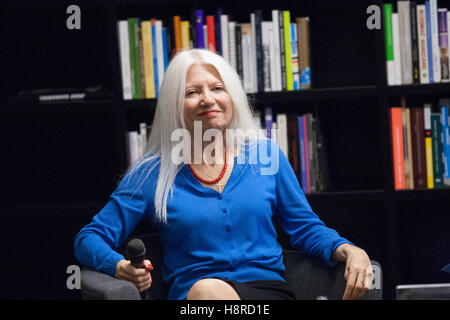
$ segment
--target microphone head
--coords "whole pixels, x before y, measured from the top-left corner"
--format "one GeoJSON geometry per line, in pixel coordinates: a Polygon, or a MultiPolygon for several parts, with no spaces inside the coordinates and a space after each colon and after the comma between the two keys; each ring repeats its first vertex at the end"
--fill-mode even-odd
{"type": "Polygon", "coordinates": [[[127,247],[127,255],[132,264],[139,264],[143,261],[145,257],[146,249],[144,244],[141,239],[136,238],[128,242],[127,247]]]}

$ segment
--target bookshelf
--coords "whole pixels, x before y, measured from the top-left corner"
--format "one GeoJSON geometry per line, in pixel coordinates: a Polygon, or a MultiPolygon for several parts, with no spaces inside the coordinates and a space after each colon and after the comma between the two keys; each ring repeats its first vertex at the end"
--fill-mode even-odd
{"type": "MultiPolygon", "coordinates": [[[[72,255],[73,236],[104,205],[126,167],[125,132],[137,128],[140,121],[151,122],[156,104],[155,99],[123,101],[116,21],[130,17],[155,17],[168,20],[173,14],[184,14],[187,19],[194,8],[201,8],[213,14],[217,5],[240,22],[249,22],[249,13],[258,8],[263,9],[263,20],[269,20],[271,9],[290,9],[293,16],[307,15],[311,18],[312,90],[260,93],[250,95],[258,111],[269,105],[277,112],[314,112],[321,120],[328,149],[328,159],[333,186],[326,192],[306,195],[312,207],[325,223],[364,249],[384,267],[384,297],[393,300],[395,285],[409,283],[438,282],[442,276],[439,270],[448,263],[442,253],[449,252],[448,233],[450,189],[394,191],[388,107],[405,95],[408,101],[442,98],[450,92],[450,84],[387,86],[383,31],[366,29],[366,7],[373,4],[381,6],[385,1],[359,1],[350,5],[340,5],[337,1],[305,2],[278,1],[275,8],[272,2],[250,1],[206,1],[186,0],[78,1],[82,14],[82,30],[69,32],[65,27],[65,9],[70,3],[48,0],[41,3],[7,1],[2,5],[3,41],[9,49],[3,63],[9,77],[0,93],[0,127],[1,145],[9,156],[1,158],[2,181],[8,181],[0,190],[5,199],[0,206],[2,230],[14,225],[15,232],[6,232],[9,241],[17,241],[17,234],[21,234],[27,242],[36,241],[36,246],[49,246],[49,241],[44,234],[51,234],[64,254],[60,261],[51,260],[61,270],[76,262],[72,255]],[[41,104],[9,102],[8,98],[23,89],[62,86],[88,87],[101,83],[111,90],[112,97],[100,100],[41,104]],[[16,45],[19,35],[25,40],[16,45]]],[[[48,274],[48,262],[40,261],[38,267],[49,279],[48,290],[37,286],[28,288],[29,297],[78,298],[78,293],[66,290],[63,270],[57,279],[48,274]]],[[[450,1],[440,0],[438,5],[450,7],[450,1]]],[[[11,269],[11,278],[19,276],[11,269]]],[[[17,297],[25,297],[16,289],[17,297]]],[[[19,286],[11,282],[8,286],[19,286]]]]}

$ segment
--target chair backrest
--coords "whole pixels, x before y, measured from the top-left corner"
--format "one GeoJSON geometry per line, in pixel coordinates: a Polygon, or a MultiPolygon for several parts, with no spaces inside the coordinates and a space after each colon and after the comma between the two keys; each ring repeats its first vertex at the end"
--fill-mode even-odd
{"type": "MultiPolygon", "coordinates": [[[[344,292],[346,283],[344,277],[345,265],[339,262],[335,268],[328,267],[324,262],[310,258],[295,250],[283,250],[283,256],[286,269],[284,277],[296,294],[298,300],[308,300],[315,299],[320,296],[324,296],[331,300],[336,300],[341,299],[344,292]]],[[[150,259],[154,267],[152,274],[153,283],[151,288],[145,294],[145,299],[160,300],[167,299],[168,287],[162,280],[162,248],[158,232],[136,236],[145,243],[147,250],[147,254],[146,259],[150,259]]],[[[377,300],[382,299],[381,276],[381,267],[378,262],[372,260],[372,264],[376,266],[378,285],[375,289],[370,290],[365,297],[366,300],[377,300]]],[[[125,252],[122,248],[121,253],[125,252]]]]}

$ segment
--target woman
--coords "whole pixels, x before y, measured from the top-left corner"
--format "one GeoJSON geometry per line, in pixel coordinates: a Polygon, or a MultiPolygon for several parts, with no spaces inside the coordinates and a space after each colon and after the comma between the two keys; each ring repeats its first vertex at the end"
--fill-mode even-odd
{"type": "Polygon", "coordinates": [[[276,144],[259,136],[259,127],[249,106],[238,75],[220,56],[205,50],[186,50],[175,56],[166,71],[160,93],[146,155],[133,165],[112,195],[109,202],[75,238],[75,255],[81,263],[121,279],[132,281],[141,292],[151,286],[151,262],[145,261],[146,269],[136,269],[115,250],[123,244],[134,227],[143,219],[152,220],[159,228],[163,251],[163,278],[170,286],[168,299],[294,299],[295,295],[282,278],[284,268],[281,249],[272,220],[275,215],[290,236],[292,245],[309,255],[322,259],[332,267],[338,261],[345,262],[347,285],[343,299],[358,299],[364,296],[370,288],[372,275],[370,261],[366,253],[324,225],[309,206],[289,162],[276,144]],[[271,155],[270,161],[262,161],[263,155],[271,155]]]}

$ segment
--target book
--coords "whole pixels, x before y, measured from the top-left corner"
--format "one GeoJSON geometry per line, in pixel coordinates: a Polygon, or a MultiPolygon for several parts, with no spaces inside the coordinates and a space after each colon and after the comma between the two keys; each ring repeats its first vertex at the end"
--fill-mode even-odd
{"type": "Polygon", "coordinates": [[[144,62],[145,89],[145,98],[150,99],[156,97],[155,92],[154,70],[153,61],[153,45],[151,27],[151,21],[142,21],[141,26],[142,37],[144,62]]]}
{"type": "Polygon", "coordinates": [[[431,117],[431,130],[432,148],[433,166],[433,170],[434,188],[443,188],[444,186],[443,175],[444,177],[443,159],[442,154],[443,156],[443,149],[441,137],[442,133],[441,118],[441,114],[439,113],[431,112],[430,119],[431,117]]]}
{"type": "Polygon", "coordinates": [[[440,8],[438,11],[438,30],[439,42],[440,54],[441,76],[441,82],[450,82],[449,69],[449,64],[448,41],[448,37],[447,14],[447,9],[440,8]]]}
{"type": "Polygon", "coordinates": [[[313,130],[313,115],[310,113],[305,113],[304,118],[306,133],[307,156],[308,178],[309,176],[308,183],[308,187],[309,193],[313,193],[317,192],[317,187],[316,189],[317,183],[316,168],[316,152],[315,141],[316,139],[313,130]]]}
{"type": "Polygon", "coordinates": [[[271,107],[266,107],[265,109],[265,113],[264,117],[265,121],[265,126],[267,134],[267,138],[271,139],[272,138],[272,134],[271,132],[273,120],[272,109],[271,107]]]}
{"type": "Polygon", "coordinates": [[[141,80],[140,62],[139,45],[139,18],[129,18],[128,21],[129,41],[130,55],[130,63],[132,91],[132,99],[142,99],[141,80]]]}
{"type": "Polygon", "coordinates": [[[236,54],[237,56],[236,37],[236,27],[237,23],[234,21],[229,21],[228,24],[228,33],[229,47],[230,63],[234,70],[237,70],[237,59],[236,54]]]}
{"type": "Polygon", "coordinates": [[[310,40],[309,21],[309,17],[299,17],[301,18],[296,18],[298,39],[297,40],[298,47],[299,65],[300,89],[310,89],[312,85],[311,74],[311,63],[310,40]]]}
{"type": "Polygon", "coordinates": [[[302,185],[301,182],[302,178],[300,165],[299,154],[299,135],[298,122],[297,115],[293,114],[288,114],[288,145],[289,159],[293,169],[299,181],[300,185],[302,185]]]}
{"type": "Polygon", "coordinates": [[[419,189],[426,189],[427,187],[426,169],[425,148],[425,140],[424,119],[424,115],[423,108],[419,107],[413,107],[411,110],[411,140],[412,150],[413,166],[414,188],[419,189]]]}
{"type": "Polygon", "coordinates": [[[215,32],[215,27],[214,16],[206,16],[207,33],[208,35],[207,39],[208,45],[207,44],[208,50],[209,50],[215,53],[216,51],[215,32]]]}
{"type": "Polygon", "coordinates": [[[203,48],[205,47],[203,33],[204,18],[203,17],[203,11],[202,9],[199,9],[195,10],[195,27],[196,33],[195,31],[196,37],[196,48],[203,48]]]}
{"type": "Polygon", "coordinates": [[[432,142],[431,131],[431,104],[426,103],[424,106],[424,119],[425,141],[425,153],[426,157],[427,187],[429,189],[434,189],[433,162],[432,142]]]}
{"type": "Polygon", "coordinates": [[[230,62],[229,41],[228,36],[228,24],[229,20],[228,15],[222,13],[221,18],[221,36],[222,46],[221,44],[222,52],[222,56],[229,64],[230,62]]]}
{"type": "Polygon", "coordinates": [[[183,48],[182,44],[181,31],[181,17],[177,15],[173,17],[173,29],[174,37],[175,49],[175,53],[180,52],[183,48]]]}
{"type": "Polygon", "coordinates": [[[293,90],[299,90],[300,88],[299,68],[298,59],[298,54],[297,33],[297,24],[295,23],[291,23],[291,61],[292,65],[293,83],[293,90]]]}
{"type": "Polygon", "coordinates": [[[252,32],[251,28],[251,24],[247,23],[241,24],[242,40],[242,65],[243,81],[244,91],[247,93],[252,93],[253,89],[252,76],[253,76],[251,63],[252,64],[251,58],[252,54],[251,33],[252,32]]]}
{"type": "Polygon", "coordinates": [[[281,68],[281,58],[280,37],[279,14],[278,10],[272,10],[273,35],[273,37],[271,42],[273,45],[274,54],[270,61],[273,63],[273,69],[274,75],[271,79],[271,86],[273,91],[282,91],[281,68]]]}
{"type": "Polygon", "coordinates": [[[428,58],[427,30],[426,18],[425,5],[417,5],[417,27],[419,55],[420,84],[426,84],[430,83],[429,75],[428,58]]]}
{"type": "Polygon", "coordinates": [[[270,49],[269,26],[270,22],[263,21],[261,24],[262,34],[262,46],[263,68],[263,77],[264,75],[263,84],[263,90],[264,92],[268,92],[272,91],[271,88],[271,82],[270,53],[270,49]]]}
{"type": "Polygon", "coordinates": [[[185,20],[184,20],[180,22],[181,34],[181,48],[184,49],[190,49],[190,31],[189,33],[190,26],[190,22],[185,20]]]}
{"type": "Polygon", "coordinates": [[[123,100],[132,100],[132,86],[130,60],[130,45],[129,41],[128,20],[122,20],[117,23],[118,32],[119,50],[121,70],[122,90],[123,100]]]}
{"type": "Polygon", "coordinates": [[[290,11],[285,10],[283,12],[284,34],[285,53],[286,67],[286,88],[289,92],[293,90],[293,83],[292,60],[291,37],[290,24],[291,26],[290,19],[290,11]]]}
{"type": "Polygon", "coordinates": [[[305,136],[304,117],[302,116],[297,116],[298,126],[298,131],[299,153],[299,158],[301,177],[301,187],[304,193],[307,194],[308,192],[308,181],[307,174],[308,176],[307,157],[307,147],[305,141],[305,136]]]}
{"type": "Polygon", "coordinates": [[[394,79],[395,77],[394,84],[397,85],[401,85],[402,83],[402,65],[400,45],[400,44],[399,21],[397,13],[392,13],[392,34],[393,40],[394,62],[394,79]]]}
{"type": "Polygon", "coordinates": [[[387,78],[387,82],[389,86],[395,85],[395,72],[393,40],[392,21],[393,6],[389,3],[383,5],[383,21],[384,25],[385,45],[386,66],[387,78]]]}
{"type": "Polygon", "coordinates": [[[156,25],[156,19],[151,19],[152,31],[152,37],[153,57],[154,74],[155,92],[155,97],[158,98],[160,85],[158,66],[158,60],[162,57],[158,58],[157,41],[156,36],[157,32],[156,25]]]}
{"type": "Polygon", "coordinates": [[[411,38],[412,60],[412,67],[413,83],[420,83],[420,75],[419,58],[418,39],[417,16],[417,5],[416,1],[410,1],[410,8],[411,38]]]}
{"type": "Polygon", "coordinates": [[[432,34],[431,27],[430,6],[430,5],[429,1],[425,1],[426,19],[427,42],[428,54],[427,53],[428,58],[429,76],[429,83],[433,83],[436,82],[435,78],[434,78],[433,57],[432,34]]]}
{"type": "Polygon", "coordinates": [[[277,114],[276,119],[277,124],[278,128],[279,137],[278,138],[278,143],[281,149],[287,158],[289,157],[288,148],[288,137],[287,118],[287,114],[283,113],[279,114],[277,114]]]}
{"type": "Polygon", "coordinates": [[[413,84],[412,65],[412,57],[411,34],[410,9],[410,1],[397,1],[398,14],[399,24],[400,44],[401,64],[402,80],[402,84],[413,84]]]}
{"type": "Polygon", "coordinates": [[[394,186],[395,190],[402,190],[406,188],[405,177],[404,159],[403,140],[402,117],[402,107],[393,107],[389,109],[390,113],[391,136],[392,146],[392,153],[394,177],[394,186]]]}
{"type": "Polygon", "coordinates": [[[437,4],[437,0],[430,0],[430,14],[431,36],[432,51],[433,67],[433,78],[434,82],[441,82],[441,70],[440,57],[439,38],[438,29],[437,4]]]}
{"type": "Polygon", "coordinates": [[[264,92],[265,85],[264,82],[264,64],[262,32],[262,14],[261,10],[256,10],[254,14],[255,41],[256,59],[257,81],[257,92],[264,92]]]}
{"type": "Polygon", "coordinates": [[[286,91],[287,89],[286,67],[285,41],[284,24],[284,18],[283,11],[279,9],[278,14],[279,35],[280,47],[280,57],[281,75],[281,79],[282,91],[286,91]]]}
{"type": "Polygon", "coordinates": [[[409,189],[414,189],[414,181],[413,164],[412,149],[411,132],[410,109],[405,107],[404,111],[406,132],[406,142],[405,163],[405,178],[406,188],[409,189]]]}
{"type": "Polygon", "coordinates": [[[449,107],[450,103],[449,99],[440,99],[439,104],[441,112],[442,139],[443,147],[443,152],[444,174],[444,184],[446,179],[450,179],[450,139],[449,116],[449,107]]]}

